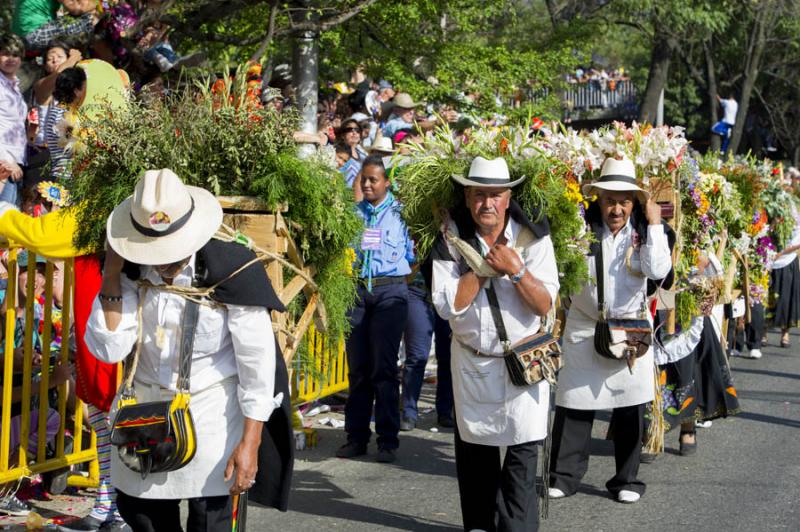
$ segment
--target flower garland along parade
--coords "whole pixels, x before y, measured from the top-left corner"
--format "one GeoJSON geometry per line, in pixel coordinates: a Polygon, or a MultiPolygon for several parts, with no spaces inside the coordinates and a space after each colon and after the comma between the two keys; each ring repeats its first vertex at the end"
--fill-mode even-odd
{"type": "Polygon", "coordinates": [[[702,254],[715,253],[720,260],[726,272],[733,271],[735,259],[732,250],[736,242],[740,242],[747,226],[743,213],[741,196],[735,186],[719,173],[707,168],[701,163],[691,160],[680,169],[682,215],[680,224],[678,261],[676,267],[677,288],[676,301],[676,322],[685,328],[693,317],[700,315],[701,304],[712,292],[721,292],[723,302],[727,297],[723,277],[694,277],[702,254]]]}
{"type": "Polygon", "coordinates": [[[768,163],[755,161],[752,157],[720,164],[715,159],[711,164],[719,167],[719,172],[735,186],[741,199],[741,210],[746,226],[739,239],[733,242],[735,248],[743,258],[745,267],[738,269],[734,287],[743,292],[747,290],[745,295],[750,307],[760,304],[766,304],[769,286],[769,272],[776,253],[771,234],[771,229],[765,203],[766,197],[764,192],[767,187],[772,168],[768,163]]]}

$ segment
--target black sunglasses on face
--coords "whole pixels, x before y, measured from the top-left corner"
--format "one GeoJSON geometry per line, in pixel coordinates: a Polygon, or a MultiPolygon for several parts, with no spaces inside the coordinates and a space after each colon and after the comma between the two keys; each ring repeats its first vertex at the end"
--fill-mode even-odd
{"type": "Polygon", "coordinates": [[[360,133],[362,131],[361,128],[353,127],[349,127],[351,128],[345,128],[344,131],[346,133],[354,132],[358,132],[360,133]]]}

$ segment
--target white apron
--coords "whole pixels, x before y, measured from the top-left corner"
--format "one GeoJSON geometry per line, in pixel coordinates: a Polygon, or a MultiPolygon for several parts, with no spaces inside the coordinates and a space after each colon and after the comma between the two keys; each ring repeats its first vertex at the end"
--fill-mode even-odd
{"type": "MultiPolygon", "coordinates": [[[[597,302],[585,296],[589,291],[585,290],[573,298],[573,304],[567,318],[563,338],[564,368],[559,372],[556,396],[556,405],[576,410],[603,410],[636,405],[652,401],[654,397],[654,357],[652,346],[645,355],[636,360],[632,373],[630,372],[626,361],[609,359],[597,354],[594,348],[595,322],[575,307],[596,308],[597,302]]],[[[648,320],[652,321],[648,312],[648,320]]]]}
{"type": "MultiPolygon", "coordinates": [[[[111,476],[114,487],[130,496],[148,499],[179,499],[228,495],[231,482],[223,481],[226,464],[242,437],[244,421],[237,394],[238,377],[230,377],[190,396],[190,410],[193,417],[196,434],[197,450],[192,460],[184,467],[176,471],[165,473],[151,473],[143,480],[140,473],[128,469],[119,458],[116,446],[111,449],[111,476]]],[[[174,393],[155,385],[147,385],[134,382],[138,402],[170,400],[174,393]]],[[[116,412],[114,407],[109,418],[114,419],[116,412]]]]}
{"type": "Polygon", "coordinates": [[[550,385],[545,380],[531,386],[519,387],[510,382],[503,358],[477,356],[454,338],[451,345],[452,358],[451,365],[456,416],[460,438],[469,443],[493,446],[506,446],[542,440],[547,436],[550,385]]]}

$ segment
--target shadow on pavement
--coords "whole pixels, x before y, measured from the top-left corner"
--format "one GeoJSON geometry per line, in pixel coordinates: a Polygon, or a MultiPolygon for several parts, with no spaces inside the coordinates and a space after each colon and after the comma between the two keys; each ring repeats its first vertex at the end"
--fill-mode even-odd
{"type": "Polygon", "coordinates": [[[736,417],[755,421],[786,426],[792,428],[800,428],[800,421],[757,413],[749,412],[742,412],[736,417]]]}
{"type": "Polygon", "coordinates": [[[784,378],[795,379],[800,380],[800,375],[796,374],[774,371],[770,370],[754,369],[749,369],[738,367],[731,367],[732,371],[742,373],[784,378]]]}
{"type": "Polygon", "coordinates": [[[390,527],[398,529],[425,532],[452,530],[460,530],[460,528],[449,524],[354,503],[349,501],[352,497],[331,481],[328,475],[318,471],[297,471],[294,476],[291,504],[291,511],[324,517],[376,525],[376,527],[390,527]]]}
{"type": "Polygon", "coordinates": [[[739,389],[737,392],[739,397],[743,399],[749,400],[770,402],[777,403],[800,404],[800,393],[786,392],[780,392],[757,390],[745,390],[739,389]]]}

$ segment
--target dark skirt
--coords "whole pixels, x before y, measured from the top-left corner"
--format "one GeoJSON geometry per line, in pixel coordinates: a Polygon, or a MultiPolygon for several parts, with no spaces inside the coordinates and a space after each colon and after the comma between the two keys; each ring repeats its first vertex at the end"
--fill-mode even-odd
{"type": "Polygon", "coordinates": [[[797,258],[786,267],[772,270],[770,274],[770,317],[773,325],[785,329],[797,326],[800,321],[800,262],[797,258]]]}
{"type": "Polygon", "coordinates": [[[678,361],[660,367],[660,386],[662,398],[662,408],[665,425],[667,431],[687,421],[698,419],[707,420],[736,414],[739,410],[739,403],[725,355],[710,318],[706,316],[700,342],[690,355],[678,361]]]}

